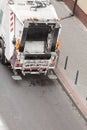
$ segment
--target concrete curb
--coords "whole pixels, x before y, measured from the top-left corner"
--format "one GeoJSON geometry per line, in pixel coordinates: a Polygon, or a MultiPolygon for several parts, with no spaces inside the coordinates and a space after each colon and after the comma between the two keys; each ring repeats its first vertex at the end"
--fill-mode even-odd
{"type": "Polygon", "coordinates": [[[74,104],[81,115],[85,120],[87,123],[87,109],[81,101],[75,91],[73,90],[71,86],[65,78],[64,76],[58,68],[55,70],[55,72],[58,78],[58,80],[64,90],[68,96],[74,104]]]}

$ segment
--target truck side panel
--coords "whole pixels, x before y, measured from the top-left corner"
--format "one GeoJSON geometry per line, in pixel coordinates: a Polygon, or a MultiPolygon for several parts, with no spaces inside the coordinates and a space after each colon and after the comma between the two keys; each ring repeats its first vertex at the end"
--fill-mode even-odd
{"type": "Polygon", "coordinates": [[[6,1],[4,0],[5,1],[1,0],[1,2],[0,2],[0,10],[2,10],[3,16],[2,16],[2,20],[0,24],[0,36],[4,41],[5,42],[5,47],[7,50],[5,51],[5,54],[7,58],[9,55],[8,51],[9,51],[10,47],[8,45],[9,44],[9,26],[8,25],[9,25],[9,16],[8,16],[9,15],[9,7],[7,6],[7,0],[6,1]],[[4,4],[3,3],[4,3],[4,4]],[[8,46],[8,47],[7,46],[8,46]]]}

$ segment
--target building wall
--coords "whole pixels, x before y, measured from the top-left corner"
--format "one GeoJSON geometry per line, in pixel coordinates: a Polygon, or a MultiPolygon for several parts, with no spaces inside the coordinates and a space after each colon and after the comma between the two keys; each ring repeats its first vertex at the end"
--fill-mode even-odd
{"type": "Polygon", "coordinates": [[[78,0],[77,4],[78,4],[81,9],[87,14],[87,0],[78,0]]]}
{"type": "MultiPolygon", "coordinates": [[[[78,0],[76,8],[76,12],[75,13],[80,20],[81,20],[83,24],[87,27],[87,0],[78,0]]],[[[73,10],[75,0],[64,0],[64,2],[68,5],[71,10],[73,10]]]]}

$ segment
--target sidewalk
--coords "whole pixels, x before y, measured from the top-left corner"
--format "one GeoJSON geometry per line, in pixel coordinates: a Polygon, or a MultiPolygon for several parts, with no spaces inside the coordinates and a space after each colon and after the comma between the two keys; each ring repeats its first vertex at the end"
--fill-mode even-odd
{"type": "MultiPolygon", "coordinates": [[[[75,17],[72,17],[65,20],[63,20],[61,24],[62,24],[61,41],[62,41],[61,48],[60,52],[61,51],[58,67],[57,71],[58,77],[62,83],[66,88],[67,90],[75,101],[75,104],[76,102],[78,106],[85,115],[86,118],[87,114],[87,79],[87,30],[83,24],[75,17]],[[75,85],[75,81],[76,75],[77,70],[79,70],[79,75],[77,85],[75,85]],[[65,64],[66,56],[68,56],[68,61],[66,71],[64,68],[65,64]]],[[[63,2],[59,2],[54,0],[53,3],[56,8],[56,11],[58,12],[60,19],[62,16],[62,18],[70,14],[70,10],[68,8],[63,2]]]]}

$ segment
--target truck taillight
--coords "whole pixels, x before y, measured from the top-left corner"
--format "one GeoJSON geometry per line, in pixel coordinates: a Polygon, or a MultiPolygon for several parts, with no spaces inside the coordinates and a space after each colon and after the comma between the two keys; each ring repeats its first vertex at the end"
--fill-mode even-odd
{"type": "Polygon", "coordinates": [[[19,38],[16,42],[16,50],[19,50],[21,40],[19,38]]]}
{"type": "Polygon", "coordinates": [[[51,59],[51,64],[55,64],[56,57],[54,55],[51,59]]]}
{"type": "Polygon", "coordinates": [[[55,64],[55,59],[52,59],[52,64],[55,64]]]}
{"type": "Polygon", "coordinates": [[[52,63],[55,63],[55,59],[52,59],[52,63]]]}
{"type": "Polygon", "coordinates": [[[60,50],[61,41],[62,40],[58,39],[56,45],[56,49],[59,50],[60,50]]]}
{"type": "Polygon", "coordinates": [[[17,59],[16,61],[16,65],[18,68],[21,64],[20,63],[20,59],[17,59]]]}

